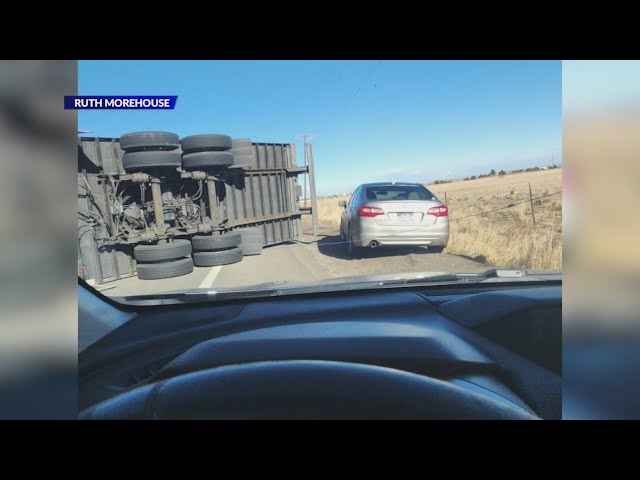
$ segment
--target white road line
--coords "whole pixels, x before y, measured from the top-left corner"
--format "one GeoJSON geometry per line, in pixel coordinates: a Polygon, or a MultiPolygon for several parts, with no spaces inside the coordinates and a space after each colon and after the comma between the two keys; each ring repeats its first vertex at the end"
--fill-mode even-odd
{"type": "Polygon", "coordinates": [[[214,266],[211,270],[207,275],[200,285],[199,288],[210,288],[214,282],[220,272],[222,268],[222,266],[214,266]]]}

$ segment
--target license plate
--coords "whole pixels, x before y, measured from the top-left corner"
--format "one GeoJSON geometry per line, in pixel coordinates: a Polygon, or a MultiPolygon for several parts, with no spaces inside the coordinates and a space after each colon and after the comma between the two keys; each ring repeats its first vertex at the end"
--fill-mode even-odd
{"type": "Polygon", "coordinates": [[[413,214],[411,213],[400,213],[402,214],[398,214],[397,219],[401,222],[412,222],[413,220],[413,214]]]}

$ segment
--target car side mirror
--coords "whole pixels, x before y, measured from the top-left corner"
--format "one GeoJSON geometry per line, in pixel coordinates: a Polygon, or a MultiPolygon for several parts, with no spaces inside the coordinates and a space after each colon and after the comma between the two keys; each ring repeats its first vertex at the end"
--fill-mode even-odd
{"type": "Polygon", "coordinates": [[[346,208],[347,204],[346,205],[346,201],[342,200],[338,202],[338,205],[342,208],[346,208]]]}

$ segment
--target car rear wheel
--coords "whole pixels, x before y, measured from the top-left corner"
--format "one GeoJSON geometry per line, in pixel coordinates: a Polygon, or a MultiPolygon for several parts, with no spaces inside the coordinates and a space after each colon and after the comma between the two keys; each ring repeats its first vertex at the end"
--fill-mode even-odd
{"type": "Polygon", "coordinates": [[[444,251],[445,247],[443,246],[435,246],[431,247],[428,247],[428,251],[432,253],[441,253],[444,251]]]}
{"type": "Polygon", "coordinates": [[[347,249],[348,257],[351,259],[358,258],[360,252],[359,248],[354,246],[353,243],[353,238],[351,233],[350,232],[348,239],[347,245],[347,249]]]}

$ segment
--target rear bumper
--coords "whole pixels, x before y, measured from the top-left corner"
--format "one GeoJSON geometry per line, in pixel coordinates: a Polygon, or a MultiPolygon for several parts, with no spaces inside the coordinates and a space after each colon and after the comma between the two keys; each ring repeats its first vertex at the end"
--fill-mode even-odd
{"type": "Polygon", "coordinates": [[[449,221],[441,223],[437,223],[433,225],[425,226],[402,227],[396,226],[381,226],[374,223],[376,222],[361,222],[359,232],[354,232],[353,239],[355,247],[365,247],[375,240],[382,246],[387,245],[417,245],[441,246],[446,247],[449,239],[449,221]]]}

